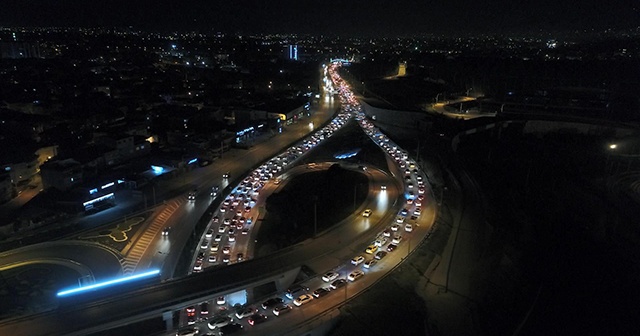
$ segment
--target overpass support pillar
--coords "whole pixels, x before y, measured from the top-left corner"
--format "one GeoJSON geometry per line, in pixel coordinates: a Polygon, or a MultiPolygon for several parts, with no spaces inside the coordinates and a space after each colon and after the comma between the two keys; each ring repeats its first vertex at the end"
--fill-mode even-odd
{"type": "Polygon", "coordinates": [[[165,311],[164,313],[163,311],[162,317],[165,323],[166,331],[172,331],[174,330],[173,321],[173,311],[165,311]]]}
{"type": "Polygon", "coordinates": [[[281,274],[277,279],[274,279],[277,290],[277,291],[281,293],[286,291],[295,281],[300,271],[301,267],[297,267],[281,274]]]}

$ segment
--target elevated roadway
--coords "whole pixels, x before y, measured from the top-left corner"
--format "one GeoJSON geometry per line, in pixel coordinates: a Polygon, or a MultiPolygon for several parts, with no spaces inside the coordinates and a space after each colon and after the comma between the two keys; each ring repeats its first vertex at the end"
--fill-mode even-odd
{"type": "MultiPolygon", "coordinates": [[[[278,290],[283,290],[292,282],[301,266],[316,262],[323,258],[336,258],[345,260],[352,257],[349,252],[341,252],[344,245],[340,242],[349,242],[357,248],[365,246],[370,240],[368,233],[381,229],[389,223],[403,204],[399,202],[394,205],[390,205],[375,225],[338,225],[315,239],[311,239],[292,247],[268,256],[230,265],[222,268],[212,268],[183,278],[167,281],[131,292],[119,294],[109,292],[109,297],[101,300],[61,307],[52,311],[3,321],[0,327],[0,335],[18,334],[31,335],[83,335],[159,316],[200,302],[211,297],[228,294],[274,281],[278,290]]],[[[398,199],[402,191],[390,176],[373,169],[370,174],[370,194],[376,194],[380,189],[380,184],[385,183],[388,187],[386,192],[389,199],[398,199]]],[[[356,222],[362,218],[359,212],[352,217],[345,219],[346,222],[356,222]]]]}

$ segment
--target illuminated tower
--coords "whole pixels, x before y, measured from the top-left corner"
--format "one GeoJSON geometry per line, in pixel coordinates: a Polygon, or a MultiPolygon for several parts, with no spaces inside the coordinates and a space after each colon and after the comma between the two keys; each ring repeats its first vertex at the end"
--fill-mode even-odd
{"type": "Polygon", "coordinates": [[[288,59],[293,60],[298,60],[298,46],[296,45],[289,45],[288,48],[288,59]]]}
{"type": "Polygon", "coordinates": [[[403,62],[399,64],[398,72],[397,77],[402,77],[406,75],[406,62],[403,62]]]}

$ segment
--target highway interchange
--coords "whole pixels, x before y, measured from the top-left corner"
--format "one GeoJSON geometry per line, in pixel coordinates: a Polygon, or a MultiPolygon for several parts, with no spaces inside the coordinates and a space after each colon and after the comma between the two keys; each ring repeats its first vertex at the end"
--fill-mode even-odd
{"type": "MultiPolygon", "coordinates": [[[[221,307],[227,307],[240,297],[239,303],[256,308],[267,317],[267,323],[249,327],[247,318],[240,319],[245,333],[264,334],[296,334],[314,328],[319,319],[335,314],[335,308],[372,285],[401,262],[404,257],[428,235],[435,216],[436,209],[426,176],[405,153],[367,121],[347,87],[332,69],[332,81],[340,93],[341,113],[323,129],[280,154],[280,148],[255,146],[244,159],[224,160],[209,170],[201,170],[201,176],[195,175],[190,182],[198,190],[193,201],[183,195],[172,213],[164,220],[149,224],[143,234],[153,236],[150,240],[139,240],[141,253],[137,258],[136,272],[151,268],[162,268],[163,279],[172,278],[178,258],[177,250],[186,243],[196,222],[202,217],[215,197],[224,197],[230,205],[223,204],[210,218],[210,226],[201,240],[199,248],[194,256],[193,269],[197,272],[209,267],[237,263],[241,252],[242,262],[252,259],[254,255],[253,246],[261,205],[268,194],[296,175],[310,169],[326,169],[329,164],[319,163],[315,166],[302,165],[296,167],[297,159],[333,133],[351,118],[355,118],[368,136],[388,154],[387,159],[392,177],[375,167],[367,167],[366,173],[369,179],[369,198],[353,215],[318,237],[297,245],[295,251],[288,251],[291,256],[281,255],[279,258],[299,262],[296,258],[307,258],[306,263],[313,269],[321,270],[320,276],[308,280],[301,284],[312,292],[321,287],[330,287],[330,283],[321,279],[322,274],[332,271],[344,279],[355,270],[363,271],[363,277],[319,298],[311,299],[301,307],[295,307],[292,299],[280,294],[283,302],[292,308],[291,313],[276,317],[270,310],[258,308],[265,298],[255,302],[242,302],[242,297],[228,292],[223,305],[218,305],[218,295],[207,298],[209,314],[202,314],[200,305],[183,306],[180,322],[182,328],[198,327],[201,333],[217,332],[219,326],[210,331],[208,324],[221,307]],[[401,241],[395,245],[395,250],[366,269],[363,262],[353,266],[351,259],[362,254],[367,261],[373,259],[374,253],[367,254],[364,249],[378,241],[377,250],[388,251],[394,235],[402,235],[401,241]],[[234,175],[248,174],[246,178],[228,194],[222,193],[234,175]],[[246,167],[256,166],[256,159],[266,153],[278,154],[252,172],[246,172],[246,167]],[[222,171],[232,174],[231,178],[212,177],[213,172],[222,171]],[[213,197],[210,192],[214,186],[219,186],[220,193],[213,197]],[[352,244],[327,244],[341,239],[352,244]],[[371,215],[367,217],[362,215],[365,209],[372,209],[371,215]],[[233,223],[236,233],[229,234],[233,223]],[[228,254],[221,251],[228,245],[228,254]],[[219,233],[221,241],[214,241],[219,233]],[[232,234],[235,242],[228,241],[232,234]],[[211,248],[217,243],[217,251],[211,248]],[[225,255],[230,259],[225,264],[225,255]]],[[[28,328],[38,335],[37,328],[28,328]]],[[[232,316],[235,310],[226,309],[232,316]]],[[[351,169],[360,169],[364,167],[355,166],[351,169]]]]}

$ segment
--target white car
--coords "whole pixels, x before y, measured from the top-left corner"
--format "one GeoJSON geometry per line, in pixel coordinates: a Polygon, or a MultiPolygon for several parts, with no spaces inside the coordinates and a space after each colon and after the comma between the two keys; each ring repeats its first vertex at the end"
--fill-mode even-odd
{"type": "Polygon", "coordinates": [[[363,267],[368,268],[370,268],[377,263],[377,259],[374,258],[374,259],[369,260],[364,263],[363,267]]]}
{"type": "Polygon", "coordinates": [[[405,218],[404,216],[397,216],[396,219],[396,223],[400,224],[404,222],[405,218]]]}
{"type": "Polygon", "coordinates": [[[217,328],[220,328],[229,324],[234,321],[231,317],[227,316],[221,316],[221,317],[214,319],[209,322],[208,323],[208,327],[213,330],[217,328]]]}
{"type": "Polygon", "coordinates": [[[312,300],[313,300],[313,296],[309,294],[303,294],[301,295],[292,302],[297,306],[300,306],[309,302],[312,300]]]}
{"type": "Polygon", "coordinates": [[[210,251],[213,252],[217,252],[219,249],[219,244],[217,243],[215,243],[211,245],[210,251]]]}
{"type": "Polygon", "coordinates": [[[372,210],[370,209],[366,209],[362,214],[363,217],[370,217],[372,213],[372,210]]]}
{"type": "Polygon", "coordinates": [[[379,247],[383,246],[388,241],[387,237],[383,236],[380,236],[379,238],[374,241],[374,245],[378,246],[379,247]]]}
{"type": "Polygon", "coordinates": [[[350,273],[347,279],[352,282],[357,280],[363,276],[364,276],[364,272],[361,270],[354,270],[354,271],[350,273]]]}
{"type": "Polygon", "coordinates": [[[394,231],[398,231],[399,227],[399,225],[395,224],[394,223],[391,227],[391,230],[394,231]]]}
{"type": "Polygon", "coordinates": [[[402,236],[400,235],[395,235],[393,238],[391,243],[396,245],[399,244],[402,240],[402,236]]]}
{"type": "Polygon", "coordinates": [[[380,186],[380,189],[383,190],[387,190],[387,186],[383,184],[383,185],[380,186]]]}
{"type": "MultiPolygon", "coordinates": [[[[218,229],[219,234],[220,233],[224,233],[226,231],[227,227],[228,226],[222,225],[220,225],[218,229]]],[[[225,219],[225,223],[227,220],[228,219],[225,219]]]]}
{"type": "Polygon", "coordinates": [[[214,241],[216,242],[220,242],[222,238],[222,235],[218,234],[214,237],[214,241]]]}
{"type": "Polygon", "coordinates": [[[327,282],[331,282],[338,278],[341,275],[337,272],[329,271],[331,272],[327,272],[322,278],[323,281],[327,282]]]}
{"type": "Polygon", "coordinates": [[[416,207],[416,208],[413,213],[416,216],[420,216],[421,214],[421,209],[420,207],[416,207]]]}
{"type": "Polygon", "coordinates": [[[351,261],[352,264],[357,266],[358,265],[365,261],[365,258],[361,255],[354,257],[351,261]]]}
{"type": "Polygon", "coordinates": [[[406,224],[404,230],[407,232],[412,232],[413,228],[414,227],[410,224],[406,224]]]}

